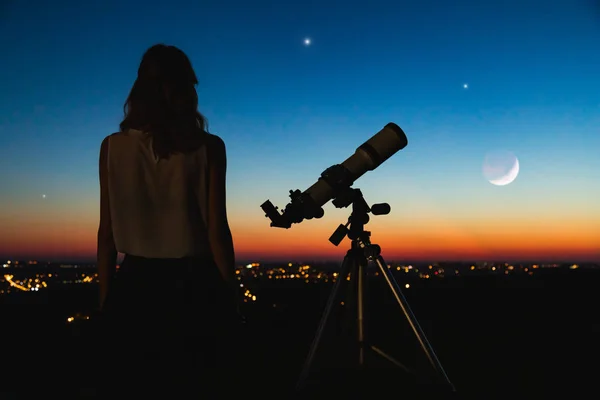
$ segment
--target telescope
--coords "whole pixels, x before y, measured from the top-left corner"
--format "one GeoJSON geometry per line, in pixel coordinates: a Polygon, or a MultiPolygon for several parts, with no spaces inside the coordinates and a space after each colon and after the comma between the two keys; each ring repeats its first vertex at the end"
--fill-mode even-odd
{"type": "Polygon", "coordinates": [[[375,169],[394,154],[407,145],[407,138],[399,126],[389,122],[384,128],[356,149],[355,153],[342,163],[331,166],[323,172],[317,182],[303,192],[296,190],[290,190],[291,201],[281,214],[268,199],[261,206],[273,227],[290,228],[293,223],[299,223],[305,219],[320,218],[325,214],[322,208],[330,199],[336,208],[352,206],[352,211],[346,224],[341,224],[328,240],[336,246],[347,236],[351,241],[351,246],[343,260],[340,271],[326,305],[295,389],[301,390],[305,385],[326,327],[328,327],[333,308],[345,303],[340,301],[342,284],[353,282],[349,296],[357,296],[347,303],[356,305],[358,367],[365,367],[366,351],[371,351],[406,371],[410,371],[406,366],[373,344],[367,333],[365,318],[367,282],[367,266],[372,262],[376,264],[414,333],[436,376],[436,381],[444,383],[454,393],[455,388],[449,379],[406,299],[388,264],[381,255],[381,246],[371,242],[371,232],[364,229],[369,220],[369,214],[382,215],[389,213],[391,207],[385,203],[369,205],[358,188],[351,187],[358,178],[367,172],[375,169]]]}
{"type": "Polygon", "coordinates": [[[290,228],[293,223],[301,223],[304,219],[321,218],[324,214],[323,206],[329,201],[336,198],[344,191],[352,186],[355,181],[367,172],[375,169],[389,158],[408,144],[407,137],[400,127],[394,123],[390,122],[385,127],[356,149],[355,153],[348,158],[343,163],[334,165],[323,171],[316,183],[303,192],[299,190],[290,190],[291,203],[287,204],[282,213],[268,199],[260,206],[271,221],[270,227],[290,228]]]}

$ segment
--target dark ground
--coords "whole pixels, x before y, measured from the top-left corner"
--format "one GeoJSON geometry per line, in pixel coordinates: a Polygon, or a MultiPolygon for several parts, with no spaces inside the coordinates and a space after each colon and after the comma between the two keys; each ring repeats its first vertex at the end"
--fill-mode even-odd
{"type": "MultiPolygon", "coordinates": [[[[573,398],[588,397],[597,391],[595,379],[600,371],[596,362],[600,355],[599,271],[543,271],[532,277],[474,277],[412,282],[411,288],[403,291],[461,398],[544,398],[561,393],[573,398]]],[[[37,393],[49,394],[56,392],[73,397],[78,393],[90,393],[97,380],[92,368],[98,339],[92,336],[93,320],[67,323],[67,316],[79,312],[89,312],[95,298],[94,287],[45,293],[23,293],[24,297],[3,304],[0,310],[2,319],[0,335],[2,348],[0,379],[0,398],[40,398],[37,393]]],[[[238,341],[248,352],[248,365],[236,374],[252,377],[253,383],[240,390],[240,394],[258,397],[288,398],[312,339],[323,307],[330,291],[330,286],[295,284],[289,281],[279,286],[256,288],[258,300],[245,309],[249,321],[238,341]]],[[[363,395],[373,398],[436,398],[435,386],[415,383],[413,376],[390,366],[376,357],[362,373],[349,368],[350,349],[344,347],[347,335],[339,332],[337,320],[333,321],[311,378],[314,382],[305,392],[305,398],[326,398],[336,393],[336,398],[357,398],[363,395]]],[[[370,283],[370,317],[369,326],[372,341],[408,366],[422,371],[418,376],[421,381],[428,378],[425,359],[400,309],[378,279],[370,283]]]]}

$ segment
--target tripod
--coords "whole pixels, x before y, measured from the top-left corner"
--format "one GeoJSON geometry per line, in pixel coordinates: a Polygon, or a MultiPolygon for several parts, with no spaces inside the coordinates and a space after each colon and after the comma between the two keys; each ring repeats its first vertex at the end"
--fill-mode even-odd
{"type": "Polygon", "coordinates": [[[358,366],[364,366],[365,360],[365,353],[369,350],[408,372],[408,368],[377,347],[369,344],[366,335],[366,326],[364,318],[366,282],[368,261],[374,261],[402,310],[429,362],[441,381],[448,385],[452,392],[456,390],[446,374],[432,347],[427,339],[394,277],[380,254],[381,250],[379,246],[370,242],[370,232],[364,230],[364,226],[369,220],[369,211],[375,215],[383,215],[389,213],[390,207],[386,204],[375,204],[370,208],[359,189],[349,188],[333,201],[335,207],[342,208],[352,204],[352,212],[346,224],[340,226],[329,239],[336,247],[346,235],[351,239],[351,247],[344,258],[338,278],[330,295],[295,389],[301,389],[305,384],[321,341],[322,336],[328,324],[333,307],[338,304],[342,282],[356,278],[357,327],[359,351],[358,358],[358,366]]]}

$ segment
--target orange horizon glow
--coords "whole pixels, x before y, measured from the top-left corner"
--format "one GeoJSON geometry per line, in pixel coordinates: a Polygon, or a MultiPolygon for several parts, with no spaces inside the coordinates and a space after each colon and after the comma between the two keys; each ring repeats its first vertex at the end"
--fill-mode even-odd
{"type": "MultiPolygon", "coordinates": [[[[406,221],[397,229],[388,220],[375,218],[366,226],[372,233],[371,241],[381,246],[384,258],[391,260],[415,260],[432,261],[455,260],[553,260],[600,261],[600,226],[597,222],[583,219],[563,221],[523,220],[473,221],[459,224],[448,219],[406,221]]],[[[306,221],[289,229],[270,228],[266,219],[255,217],[231,224],[237,260],[342,260],[351,242],[347,238],[337,247],[327,241],[339,222],[328,219],[306,221]]],[[[0,254],[13,257],[24,256],[42,259],[95,259],[97,225],[88,218],[74,218],[59,225],[53,222],[54,218],[39,215],[15,225],[6,222],[0,234],[0,254]]]]}

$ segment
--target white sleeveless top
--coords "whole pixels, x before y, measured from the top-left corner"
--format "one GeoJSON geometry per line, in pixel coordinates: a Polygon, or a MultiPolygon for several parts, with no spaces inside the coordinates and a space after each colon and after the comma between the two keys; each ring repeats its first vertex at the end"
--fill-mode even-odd
{"type": "Polygon", "coordinates": [[[208,175],[206,146],[203,145],[195,151],[187,154],[175,154],[166,159],[158,159],[154,154],[151,135],[137,130],[128,130],[109,137],[108,152],[108,186],[113,235],[117,251],[121,253],[150,258],[179,258],[187,256],[206,256],[211,253],[207,237],[208,216],[207,211],[208,175]]]}

